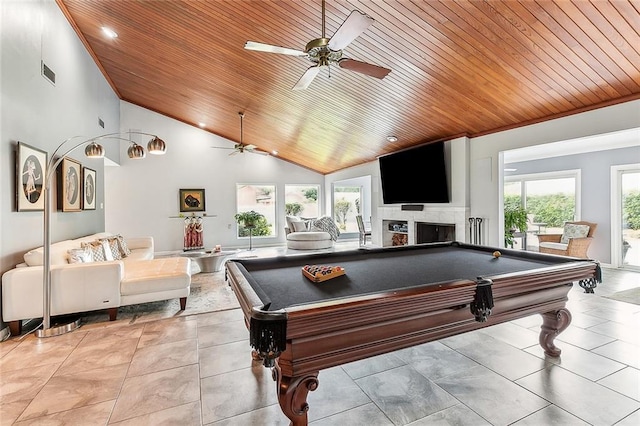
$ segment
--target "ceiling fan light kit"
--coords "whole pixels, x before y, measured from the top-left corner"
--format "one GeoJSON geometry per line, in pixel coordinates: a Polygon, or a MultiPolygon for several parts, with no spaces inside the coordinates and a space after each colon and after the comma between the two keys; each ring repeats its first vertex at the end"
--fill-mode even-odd
{"type": "Polygon", "coordinates": [[[314,63],[302,76],[294,86],[292,90],[305,90],[315,78],[322,67],[328,67],[332,64],[336,64],[341,68],[382,79],[392,70],[380,66],[343,57],[343,51],[350,43],[367,29],[375,21],[371,17],[357,10],[353,10],[330,39],[325,37],[325,0],[322,0],[322,37],[309,41],[306,45],[304,51],[251,41],[246,42],[244,48],[248,50],[302,57],[306,57],[310,61],[314,63]]]}
{"type": "Polygon", "coordinates": [[[240,119],[240,143],[236,143],[233,148],[227,147],[211,147],[218,149],[229,149],[233,150],[229,155],[231,156],[240,153],[248,152],[257,154],[262,155],[269,155],[268,152],[258,150],[256,146],[251,144],[244,144],[243,139],[243,126],[244,112],[238,112],[240,119]]]}

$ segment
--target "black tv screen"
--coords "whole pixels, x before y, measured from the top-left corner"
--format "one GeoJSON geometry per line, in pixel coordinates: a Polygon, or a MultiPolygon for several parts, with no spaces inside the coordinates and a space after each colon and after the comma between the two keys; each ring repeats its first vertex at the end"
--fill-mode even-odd
{"type": "Polygon", "coordinates": [[[449,203],[449,195],[445,159],[444,142],[436,142],[390,154],[379,158],[382,192],[384,204],[413,203],[449,203]]]}

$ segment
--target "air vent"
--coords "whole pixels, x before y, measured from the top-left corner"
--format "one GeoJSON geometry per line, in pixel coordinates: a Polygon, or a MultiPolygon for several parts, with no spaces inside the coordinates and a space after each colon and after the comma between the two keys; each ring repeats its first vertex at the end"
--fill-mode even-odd
{"type": "Polygon", "coordinates": [[[100,127],[104,129],[104,122],[99,116],[98,121],[98,123],[100,127]]]}
{"type": "Polygon", "coordinates": [[[41,70],[43,77],[45,77],[48,81],[54,85],[55,85],[55,74],[42,60],[41,62],[42,66],[42,70],[41,70]]]}

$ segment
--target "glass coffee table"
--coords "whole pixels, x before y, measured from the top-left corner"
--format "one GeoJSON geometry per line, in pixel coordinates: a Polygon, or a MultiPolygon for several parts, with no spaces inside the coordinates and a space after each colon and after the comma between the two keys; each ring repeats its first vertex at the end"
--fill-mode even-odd
{"type": "Polygon", "coordinates": [[[198,251],[184,252],[179,255],[182,256],[191,258],[199,267],[202,273],[209,273],[221,271],[222,266],[227,258],[237,253],[236,251],[228,251],[200,250],[198,251]]]}

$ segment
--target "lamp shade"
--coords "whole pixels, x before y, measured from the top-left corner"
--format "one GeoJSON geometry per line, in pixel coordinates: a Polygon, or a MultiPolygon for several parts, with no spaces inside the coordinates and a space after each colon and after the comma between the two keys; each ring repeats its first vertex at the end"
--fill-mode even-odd
{"type": "Polygon", "coordinates": [[[146,154],[143,147],[133,142],[128,149],[127,152],[130,159],[144,159],[146,156],[146,154]]]}
{"type": "Polygon", "coordinates": [[[166,145],[164,141],[156,136],[148,142],[148,150],[150,154],[159,155],[165,154],[166,152],[166,145]]]}
{"type": "Polygon", "coordinates": [[[85,155],[89,158],[103,158],[105,154],[104,148],[101,145],[97,144],[95,141],[91,143],[85,148],[85,155]]]}

